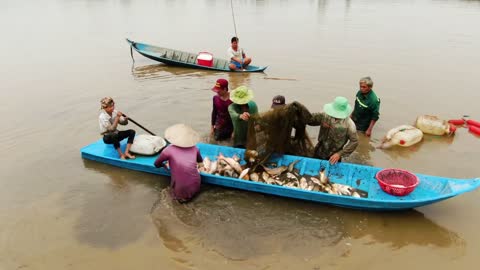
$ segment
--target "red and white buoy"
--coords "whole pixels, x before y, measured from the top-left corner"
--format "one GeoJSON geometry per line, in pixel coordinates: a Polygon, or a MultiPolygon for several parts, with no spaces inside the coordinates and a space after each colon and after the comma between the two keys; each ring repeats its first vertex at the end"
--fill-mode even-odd
{"type": "Polygon", "coordinates": [[[474,120],[468,119],[470,120],[466,120],[466,123],[470,126],[474,126],[480,128],[480,122],[474,120]]]}
{"type": "Polygon", "coordinates": [[[465,124],[465,120],[463,119],[451,119],[453,120],[449,120],[448,123],[455,125],[463,125],[465,124]]]}
{"type": "Polygon", "coordinates": [[[478,136],[480,136],[480,127],[475,126],[473,125],[469,125],[468,128],[470,132],[478,136]]]}

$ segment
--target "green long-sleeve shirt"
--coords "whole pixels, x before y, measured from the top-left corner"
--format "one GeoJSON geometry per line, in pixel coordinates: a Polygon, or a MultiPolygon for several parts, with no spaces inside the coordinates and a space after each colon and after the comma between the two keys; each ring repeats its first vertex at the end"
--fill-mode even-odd
{"type": "MultiPolygon", "coordinates": [[[[237,105],[239,104],[232,103],[228,108],[229,113],[232,120],[233,125],[234,129],[234,146],[245,146],[247,141],[248,121],[241,120],[239,116],[244,112],[242,109],[242,105],[237,105]]],[[[252,116],[258,113],[258,109],[256,104],[254,101],[250,101],[247,103],[248,107],[248,113],[252,116]]]]}
{"type": "Polygon", "coordinates": [[[327,115],[327,114],[323,112],[321,113],[314,113],[307,124],[311,126],[321,126],[318,137],[318,142],[315,148],[315,157],[322,159],[329,159],[333,154],[338,153],[343,158],[348,156],[355,150],[358,145],[358,137],[355,124],[349,117],[345,119],[336,119],[327,115]]]}
{"type": "Polygon", "coordinates": [[[377,121],[379,118],[380,100],[372,90],[365,95],[358,91],[356,95],[356,98],[354,110],[352,114],[352,118],[356,125],[357,130],[362,131],[366,131],[368,128],[372,120],[377,121]]]}

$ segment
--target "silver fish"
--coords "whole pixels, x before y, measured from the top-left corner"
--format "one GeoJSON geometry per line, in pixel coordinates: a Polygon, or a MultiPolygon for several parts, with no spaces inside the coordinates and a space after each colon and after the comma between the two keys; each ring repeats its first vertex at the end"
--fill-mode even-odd
{"type": "Polygon", "coordinates": [[[213,174],[217,171],[217,167],[218,163],[217,161],[212,161],[210,165],[210,168],[208,172],[209,174],[213,174]]]}
{"type": "Polygon", "coordinates": [[[269,184],[273,184],[275,180],[273,180],[267,172],[262,172],[262,177],[265,182],[269,184]]]}
{"type": "Polygon", "coordinates": [[[229,165],[239,174],[242,172],[242,169],[239,163],[232,158],[226,157],[221,154],[218,156],[220,157],[218,158],[223,160],[229,165]]]}
{"type": "Polygon", "coordinates": [[[320,186],[321,185],[322,185],[321,181],[318,179],[314,177],[311,177],[310,180],[315,184],[320,186]]]}
{"type": "Polygon", "coordinates": [[[287,178],[292,180],[296,180],[298,178],[292,173],[288,172],[286,176],[287,176],[287,178]]]}
{"type": "Polygon", "coordinates": [[[203,165],[205,169],[205,171],[208,171],[206,172],[210,171],[211,161],[208,157],[205,157],[203,160],[203,165]]]}
{"type": "Polygon", "coordinates": [[[287,166],[288,173],[289,171],[290,173],[293,172],[294,166],[301,160],[296,160],[292,162],[287,166]]]}
{"type": "Polygon", "coordinates": [[[306,178],[304,177],[302,177],[299,182],[300,182],[300,188],[305,189],[309,188],[308,187],[308,184],[306,178]]]}
{"type": "Polygon", "coordinates": [[[250,175],[250,179],[253,181],[258,182],[259,180],[259,176],[258,174],[254,172],[255,173],[251,173],[250,175]]]}
{"type": "Polygon", "coordinates": [[[320,182],[323,184],[328,184],[330,182],[328,178],[325,173],[325,169],[322,169],[319,173],[320,182]]]}
{"type": "Polygon", "coordinates": [[[360,193],[354,192],[353,192],[351,196],[356,198],[360,198],[362,197],[358,194],[360,193]]]}
{"type": "Polygon", "coordinates": [[[247,168],[243,170],[240,174],[238,178],[240,179],[244,179],[245,176],[247,176],[250,169],[251,168],[247,168]]]}
{"type": "Polygon", "coordinates": [[[338,193],[342,195],[351,196],[352,194],[352,188],[349,186],[336,183],[333,183],[332,186],[337,192],[338,193]]]}
{"type": "Polygon", "coordinates": [[[271,168],[267,167],[262,164],[263,165],[261,165],[268,174],[273,176],[274,175],[278,175],[282,173],[288,169],[286,166],[282,166],[275,168],[271,168]]]}

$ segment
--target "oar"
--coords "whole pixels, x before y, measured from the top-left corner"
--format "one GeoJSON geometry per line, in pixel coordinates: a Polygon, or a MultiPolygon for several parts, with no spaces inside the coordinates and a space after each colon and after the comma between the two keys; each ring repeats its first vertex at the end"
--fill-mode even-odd
{"type": "Polygon", "coordinates": [[[137,122],[131,118],[122,113],[122,114],[124,117],[128,117],[128,119],[139,127],[141,128],[150,134],[154,136],[156,136],[155,134],[147,129],[137,122]]]}

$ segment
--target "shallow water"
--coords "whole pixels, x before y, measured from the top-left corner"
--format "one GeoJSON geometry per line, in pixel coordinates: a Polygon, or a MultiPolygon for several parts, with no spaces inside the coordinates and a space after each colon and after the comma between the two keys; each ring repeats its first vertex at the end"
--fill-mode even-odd
{"type": "MultiPolygon", "coordinates": [[[[374,89],[382,100],[381,117],[370,140],[362,135],[360,146],[348,161],[382,167],[398,167],[421,173],[461,178],[479,177],[479,139],[461,128],[453,138],[427,136],[422,143],[408,149],[379,150],[374,147],[391,127],[413,122],[418,114],[434,114],[447,119],[469,116],[480,121],[477,74],[480,67],[480,1],[397,1],[306,1],[233,1],[240,44],[258,65],[270,65],[265,74],[229,74],[168,67],[153,62],[137,54],[133,65],[125,38],[191,52],[208,51],[222,58],[234,32],[229,1],[86,1],[24,1],[2,0],[0,4],[0,23],[3,36],[0,53],[1,65],[0,112],[3,118],[0,138],[3,154],[0,158],[0,269],[317,269],[397,269],[425,267],[433,269],[470,269],[475,266],[480,240],[477,230],[480,221],[479,190],[436,204],[401,213],[370,213],[204,185],[198,198],[190,204],[180,205],[169,200],[166,189],[169,183],[167,178],[125,170],[81,159],[79,149],[99,138],[97,127],[98,101],[104,96],[113,96],[118,108],[154,132],[161,134],[166,127],[177,122],[188,123],[208,138],[212,93],[210,89],[219,76],[228,79],[233,87],[245,84],[253,88],[260,110],[268,109],[272,96],[284,94],[289,102],[297,99],[312,111],[319,111],[338,94],[353,100],[359,78],[368,75],[375,81],[374,89]]],[[[316,136],[319,130],[312,128],[309,135],[316,136]]]]}

